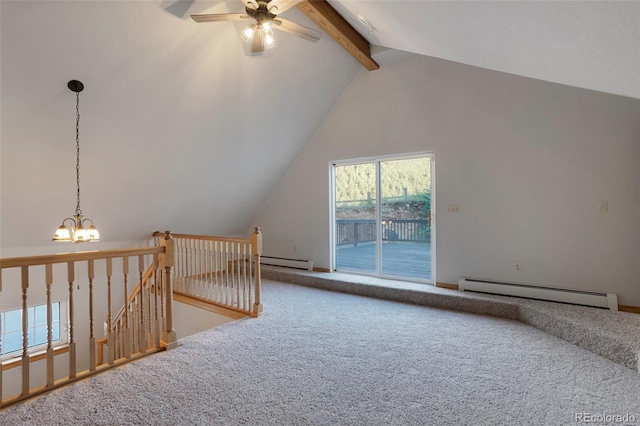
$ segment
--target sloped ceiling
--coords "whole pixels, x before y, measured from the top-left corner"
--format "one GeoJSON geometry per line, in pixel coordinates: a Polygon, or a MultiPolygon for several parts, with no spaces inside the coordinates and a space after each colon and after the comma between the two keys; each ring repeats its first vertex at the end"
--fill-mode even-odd
{"type": "Polygon", "coordinates": [[[328,0],[339,12],[373,44],[552,82],[640,99],[640,1],[424,1],[328,0]],[[359,15],[365,16],[377,29],[372,35],[358,20],[359,15]]]}
{"type": "MultiPolygon", "coordinates": [[[[261,57],[252,57],[238,35],[245,24],[238,22],[195,24],[188,14],[241,12],[241,2],[161,1],[0,1],[1,35],[1,209],[0,248],[54,246],[48,239],[61,220],[73,214],[75,207],[75,95],[65,87],[69,79],[80,79],[86,86],[81,95],[81,156],[82,210],[98,224],[105,242],[145,239],[155,229],[228,235],[247,231],[257,210],[362,67],[326,35],[316,44],[278,32],[278,47],[261,57]]],[[[373,34],[361,31],[373,44],[575,86],[640,98],[640,4],[636,2],[501,2],[329,1],[359,30],[358,14],[366,16],[379,30],[373,34]]],[[[295,7],[282,15],[304,25],[315,26],[295,7]]]]}
{"type": "MultiPolygon", "coordinates": [[[[188,13],[240,12],[241,2],[195,2],[189,10],[174,2],[115,2],[1,1],[1,242],[3,247],[57,245],[48,241],[63,218],[73,215],[75,208],[75,94],[66,88],[68,80],[78,79],[86,85],[80,96],[81,206],[85,215],[95,221],[105,242],[143,240],[155,229],[186,233],[237,234],[251,228],[255,210],[270,193],[300,150],[362,67],[327,36],[314,43],[279,32],[278,46],[261,57],[252,57],[238,35],[244,23],[195,24],[188,13]]],[[[282,15],[309,27],[314,25],[295,8],[282,15]]]]}

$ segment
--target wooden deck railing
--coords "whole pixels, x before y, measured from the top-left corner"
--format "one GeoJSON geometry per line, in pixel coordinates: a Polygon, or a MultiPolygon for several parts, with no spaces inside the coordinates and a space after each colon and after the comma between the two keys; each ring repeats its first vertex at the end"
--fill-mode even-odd
{"type": "MultiPolygon", "coordinates": [[[[383,219],[382,240],[387,241],[423,242],[430,241],[429,231],[430,231],[429,219],[383,219]]],[[[351,244],[356,245],[359,243],[376,241],[376,221],[373,219],[338,219],[336,222],[337,244],[342,245],[351,244]]]]}
{"type": "MultiPolygon", "coordinates": [[[[175,244],[175,254],[173,274],[174,292],[255,317],[262,313],[261,289],[260,257],[262,253],[262,235],[258,227],[250,238],[236,238],[182,234],[172,234],[175,244]]],[[[157,231],[154,235],[157,244],[162,234],[157,231]]]]}
{"type": "Polygon", "coordinates": [[[139,357],[175,346],[176,336],[173,327],[173,300],[171,271],[175,257],[173,240],[167,233],[157,247],[119,250],[84,252],[0,259],[0,292],[4,308],[11,307],[21,310],[22,332],[22,347],[15,357],[3,360],[0,375],[0,396],[2,408],[139,357]],[[29,317],[30,306],[46,305],[46,343],[41,347],[31,347],[33,317],[29,317]],[[60,340],[53,341],[53,304],[63,304],[68,318],[60,318],[60,340]],[[115,329],[111,323],[113,307],[127,306],[122,315],[123,319],[115,329]],[[131,298],[128,286],[132,275],[141,281],[140,291],[131,298]],[[107,362],[99,362],[102,355],[101,351],[105,344],[108,350],[107,362]],[[107,327],[95,327],[96,317],[101,324],[103,318],[107,318],[107,327]],[[10,396],[4,397],[5,388],[10,396]]]}

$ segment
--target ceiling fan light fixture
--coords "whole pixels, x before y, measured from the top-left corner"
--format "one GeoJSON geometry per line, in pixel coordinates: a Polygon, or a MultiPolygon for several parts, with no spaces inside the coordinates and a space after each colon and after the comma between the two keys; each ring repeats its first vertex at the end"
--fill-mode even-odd
{"type": "Polygon", "coordinates": [[[242,40],[248,43],[250,43],[252,38],[253,37],[256,30],[257,25],[255,24],[254,24],[247,27],[243,30],[242,29],[241,36],[242,40]]]}
{"type": "Polygon", "coordinates": [[[264,42],[265,48],[269,49],[272,48],[276,47],[276,43],[275,38],[273,35],[272,31],[268,30],[270,31],[265,31],[264,38],[264,42]]]}
{"type": "Polygon", "coordinates": [[[321,32],[304,26],[280,17],[279,14],[289,9],[303,0],[243,0],[245,7],[244,13],[226,13],[195,15],[191,15],[192,19],[199,23],[246,20],[254,20],[255,22],[241,31],[241,39],[250,44],[250,53],[260,55],[265,49],[276,47],[276,41],[273,32],[274,28],[280,31],[287,32],[315,43],[321,38],[321,32]]]}

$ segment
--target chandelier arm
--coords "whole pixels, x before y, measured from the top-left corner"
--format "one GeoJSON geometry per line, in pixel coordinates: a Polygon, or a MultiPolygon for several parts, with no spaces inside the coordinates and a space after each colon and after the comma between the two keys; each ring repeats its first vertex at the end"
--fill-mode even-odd
{"type": "Polygon", "coordinates": [[[86,222],[90,222],[90,226],[94,226],[92,219],[88,218],[86,218],[81,220],[81,224],[84,224],[86,222]]]}
{"type": "Polygon", "coordinates": [[[62,226],[63,224],[64,226],[67,221],[71,221],[72,222],[74,227],[75,227],[76,222],[75,218],[67,217],[69,218],[65,218],[62,222],[62,226]]]}

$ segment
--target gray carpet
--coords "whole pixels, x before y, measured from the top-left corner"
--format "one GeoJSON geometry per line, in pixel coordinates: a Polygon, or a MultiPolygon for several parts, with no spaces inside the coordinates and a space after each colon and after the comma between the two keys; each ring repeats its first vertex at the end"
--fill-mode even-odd
{"type": "Polygon", "coordinates": [[[576,425],[576,413],[627,416],[628,424],[640,424],[640,376],[637,372],[517,321],[374,299],[269,281],[264,282],[265,313],[261,318],[236,321],[183,339],[179,348],[145,358],[0,413],[0,424],[14,425],[82,424],[87,425],[228,425],[245,424],[272,425],[576,425]]]}
{"type": "Polygon", "coordinates": [[[323,273],[303,271],[285,268],[268,267],[262,269],[262,276],[277,281],[294,283],[327,290],[336,291],[439,308],[500,317],[518,320],[630,368],[640,372],[640,315],[624,312],[614,312],[604,309],[525,299],[520,298],[455,291],[418,283],[385,279],[375,277],[341,273],[323,273]]]}

